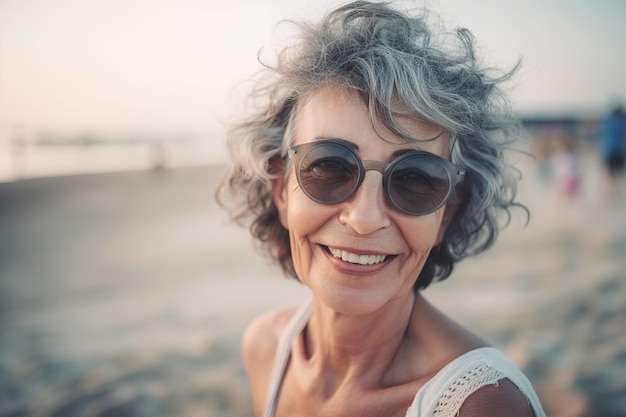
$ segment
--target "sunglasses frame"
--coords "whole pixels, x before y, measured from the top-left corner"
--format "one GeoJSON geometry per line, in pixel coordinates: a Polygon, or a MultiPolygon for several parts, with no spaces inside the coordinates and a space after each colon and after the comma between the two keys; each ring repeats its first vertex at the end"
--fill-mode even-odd
{"type": "Polygon", "coordinates": [[[392,207],[407,215],[418,216],[429,214],[439,209],[447,202],[456,186],[465,179],[465,171],[450,161],[432,153],[418,150],[408,151],[388,162],[373,160],[363,160],[351,143],[340,139],[326,139],[293,146],[288,149],[288,157],[292,162],[296,171],[297,180],[300,187],[309,198],[321,204],[329,205],[336,204],[348,200],[360,187],[368,171],[375,170],[383,174],[383,186],[386,198],[392,207]],[[416,156],[429,159],[441,165],[448,176],[448,189],[445,196],[438,205],[426,212],[415,212],[402,208],[394,199],[390,190],[390,184],[395,167],[407,158],[416,156]],[[302,184],[301,177],[301,163],[309,153],[320,146],[331,144],[345,148],[349,153],[353,155],[358,167],[358,177],[356,183],[346,195],[338,199],[329,201],[319,199],[309,193],[302,184]]]}

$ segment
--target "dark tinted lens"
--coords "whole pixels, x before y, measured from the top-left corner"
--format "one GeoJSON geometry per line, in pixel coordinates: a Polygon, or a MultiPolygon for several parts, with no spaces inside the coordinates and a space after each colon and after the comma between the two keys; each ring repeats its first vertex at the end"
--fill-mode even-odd
{"type": "Polygon", "coordinates": [[[298,174],[300,185],[311,198],[323,203],[336,203],[343,200],[353,192],[358,182],[359,170],[359,165],[356,157],[348,148],[338,144],[326,143],[315,147],[306,154],[301,161],[298,174]]]}
{"type": "Polygon", "coordinates": [[[448,173],[445,167],[437,158],[421,155],[413,155],[399,161],[394,167],[388,180],[389,196],[396,205],[404,211],[411,214],[425,214],[433,211],[439,207],[447,196],[450,190],[450,181],[448,173]]]}

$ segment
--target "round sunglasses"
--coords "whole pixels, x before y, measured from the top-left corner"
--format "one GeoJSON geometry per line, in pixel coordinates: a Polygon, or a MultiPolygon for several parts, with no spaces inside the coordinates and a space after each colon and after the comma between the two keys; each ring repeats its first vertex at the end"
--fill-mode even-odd
{"type": "Polygon", "coordinates": [[[406,214],[417,216],[432,213],[445,204],[457,184],[464,180],[465,171],[450,162],[432,153],[420,151],[407,151],[390,162],[370,160],[362,160],[354,148],[349,142],[338,139],[331,139],[311,142],[288,148],[288,156],[295,166],[298,184],[307,196],[318,203],[327,204],[337,204],[350,198],[361,185],[368,170],[375,170],[383,173],[383,186],[387,200],[394,208],[406,214]]]}

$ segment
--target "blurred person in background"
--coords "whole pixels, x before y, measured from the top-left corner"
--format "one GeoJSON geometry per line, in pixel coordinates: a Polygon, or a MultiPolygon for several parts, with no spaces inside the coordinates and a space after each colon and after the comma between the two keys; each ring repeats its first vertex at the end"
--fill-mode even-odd
{"type": "Polygon", "coordinates": [[[552,154],[552,161],[555,184],[558,194],[563,197],[566,201],[570,201],[578,195],[582,179],[582,175],[580,157],[577,148],[576,138],[565,128],[557,128],[553,133],[554,137],[555,147],[552,154]]]}
{"type": "Polygon", "coordinates": [[[626,115],[622,106],[619,105],[614,108],[610,114],[601,124],[600,129],[599,141],[601,156],[608,180],[607,195],[610,199],[617,190],[617,183],[623,177],[626,158],[626,115]]]}
{"type": "Polygon", "coordinates": [[[503,353],[447,317],[427,301],[422,292],[433,282],[447,278],[458,260],[487,250],[497,239],[501,215],[509,217],[516,203],[518,171],[508,165],[503,155],[516,138],[518,125],[499,86],[511,73],[494,75],[479,66],[474,54],[474,39],[466,29],[439,38],[426,23],[426,16],[407,15],[384,3],[355,2],[334,10],[318,23],[293,22],[301,34],[293,44],[282,51],[252,94],[260,107],[232,126],[228,138],[233,164],[216,195],[235,220],[250,227],[257,244],[288,274],[310,288],[311,298],[303,303],[263,314],[250,324],[242,339],[242,353],[252,390],[256,416],[546,416],[527,377],[503,353]]]}

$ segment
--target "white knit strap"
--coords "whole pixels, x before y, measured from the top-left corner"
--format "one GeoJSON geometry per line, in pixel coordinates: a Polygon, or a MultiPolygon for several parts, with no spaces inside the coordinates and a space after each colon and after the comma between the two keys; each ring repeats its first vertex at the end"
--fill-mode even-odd
{"type": "Polygon", "coordinates": [[[277,399],[281,384],[290,356],[292,346],[296,338],[304,328],[311,315],[312,307],[312,303],[310,299],[302,304],[288,323],[280,338],[275,357],[263,414],[263,417],[274,417],[276,404],[277,399]]]}
{"type": "Polygon", "coordinates": [[[476,366],[465,374],[453,381],[441,397],[433,414],[438,417],[456,417],[464,401],[473,393],[484,386],[491,385],[497,385],[498,381],[506,377],[503,373],[491,367],[485,362],[479,362],[476,366]]]}

